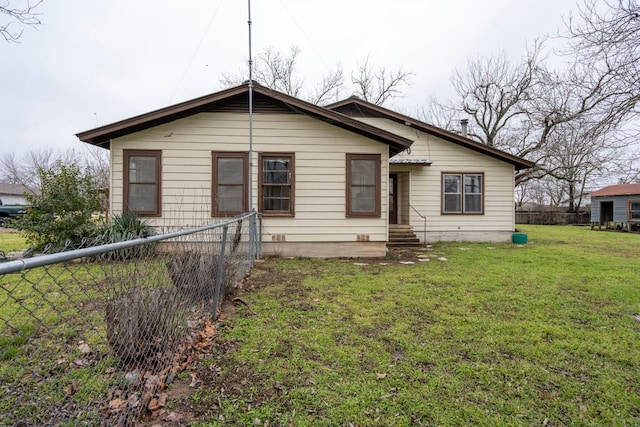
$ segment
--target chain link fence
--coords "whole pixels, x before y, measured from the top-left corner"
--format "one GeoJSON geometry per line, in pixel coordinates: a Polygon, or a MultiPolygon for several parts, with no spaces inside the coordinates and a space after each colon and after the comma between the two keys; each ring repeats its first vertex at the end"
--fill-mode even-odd
{"type": "Polygon", "coordinates": [[[0,425],[132,425],[143,414],[163,408],[166,387],[189,365],[193,352],[211,343],[218,308],[227,292],[247,274],[260,250],[257,213],[253,212],[225,222],[186,230],[164,230],[164,234],[99,245],[0,263],[0,425]]]}

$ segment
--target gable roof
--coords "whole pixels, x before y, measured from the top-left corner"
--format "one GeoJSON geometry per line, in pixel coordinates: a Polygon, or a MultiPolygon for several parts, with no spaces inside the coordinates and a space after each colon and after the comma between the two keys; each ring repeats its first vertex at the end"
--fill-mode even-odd
{"type": "MultiPolygon", "coordinates": [[[[244,84],[127,119],[76,134],[81,141],[104,148],[110,148],[110,140],[119,137],[203,112],[220,111],[239,111],[248,112],[248,101],[249,87],[248,82],[244,84]]],[[[252,89],[254,104],[254,112],[281,112],[302,114],[389,145],[390,157],[410,147],[412,141],[408,139],[331,110],[299,99],[254,83],[252,89]]]]}
{"type": "Polygon", "coordinates": [[[346,99],[327,106],[326,108],[343,113],[352,117],[376,117],[388,119],[411,127],[453,143],[514,165],[517,170],[525,169],[533,167],[534,163],[524,159],[481,143],[434,126],[410,117],[365,101],[352,95],[352,97],[346,99]]]}
{"type": "Polygon", "coordinates": [[[640,182],[635,184],[626,184],[612,185],[604,187],[598,190],[591,193],[591,197],[613,196],[634,195],[640,195],[640,182]]]}
{"type": "Polygon", "coordinates": [[[22,196],[26,193],[31,194],[35,194],[29,188],[21,184],[14,184],[0,183],[0,194],[7,195],[11,195],[22,196]]]}

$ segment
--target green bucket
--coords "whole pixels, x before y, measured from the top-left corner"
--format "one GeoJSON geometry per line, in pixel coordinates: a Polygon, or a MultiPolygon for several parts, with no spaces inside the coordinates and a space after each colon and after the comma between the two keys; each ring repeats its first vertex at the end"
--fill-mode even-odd
{"type": "Polygon", "coordinates": [[[526,244],[528,241],[528,235],[523,233],[513,233],[512,238],[513,243],[516,244],[526,244]]]}

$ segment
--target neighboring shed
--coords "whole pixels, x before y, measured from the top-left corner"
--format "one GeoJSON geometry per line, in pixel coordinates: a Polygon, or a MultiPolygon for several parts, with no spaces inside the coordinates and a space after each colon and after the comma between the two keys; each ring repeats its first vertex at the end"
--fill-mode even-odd
{"type": "Polygon", "coordinates": [[[633,227],[640,226],[640,183],[632,184],[610,185],[591,193],[591,220],[592,226],[600,226],[611,227],[620,229],[626,227],[629,231],[633,227]]]}
{"type": "Polygon", "coordinates": [[[20,184],[12,184],[0,183],[0,199],[4,205],[10,205],[27,205],[28,203],[26,199],[25,194],[29,194],[33,193],[25,186],[20,184]]]}

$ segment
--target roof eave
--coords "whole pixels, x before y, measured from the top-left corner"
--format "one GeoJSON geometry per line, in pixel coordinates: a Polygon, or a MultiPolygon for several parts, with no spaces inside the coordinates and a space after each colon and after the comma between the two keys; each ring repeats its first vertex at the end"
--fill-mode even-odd
{"type": "Polygon", "coordinates": [[[428,124],[421,121],[374,104],[364,101],[357,97],[352,96],[344,100],[328,105],[326,108],[333,110],[351,104],[355,104],[363,108],[368,109],[391,120],[433,135],[476,151],[504,161],[513,165],[517,171],[534,167],[535,163],[494,148],[462,136],[428,124]]]}
{"type": "Polygon", "coordinates": [[[81,132],[75,135],[81,141],[91,144],[105,147],[111,139],[151,127],[159,124],[166,123],[185,116],[187,113],[222,99],[242,93],[245,90],[243,85],[200,97],[129,118],[96,128],[81,132]]]}
{"type": "MultiPolygon", "coordinates": [[[[207,105],[248,91],[248,83],[198,98],[140,115],[76,134],[81,141],[108,149],[112,139],[191,115],[207,105]]],[[[397,154],[411,146],[411,140],[365,123],[342,114],[256,84],[252,86],[253,91],[282,102],[294,111],[308,115],[389,145],[390,156],[397,154]]]]}

